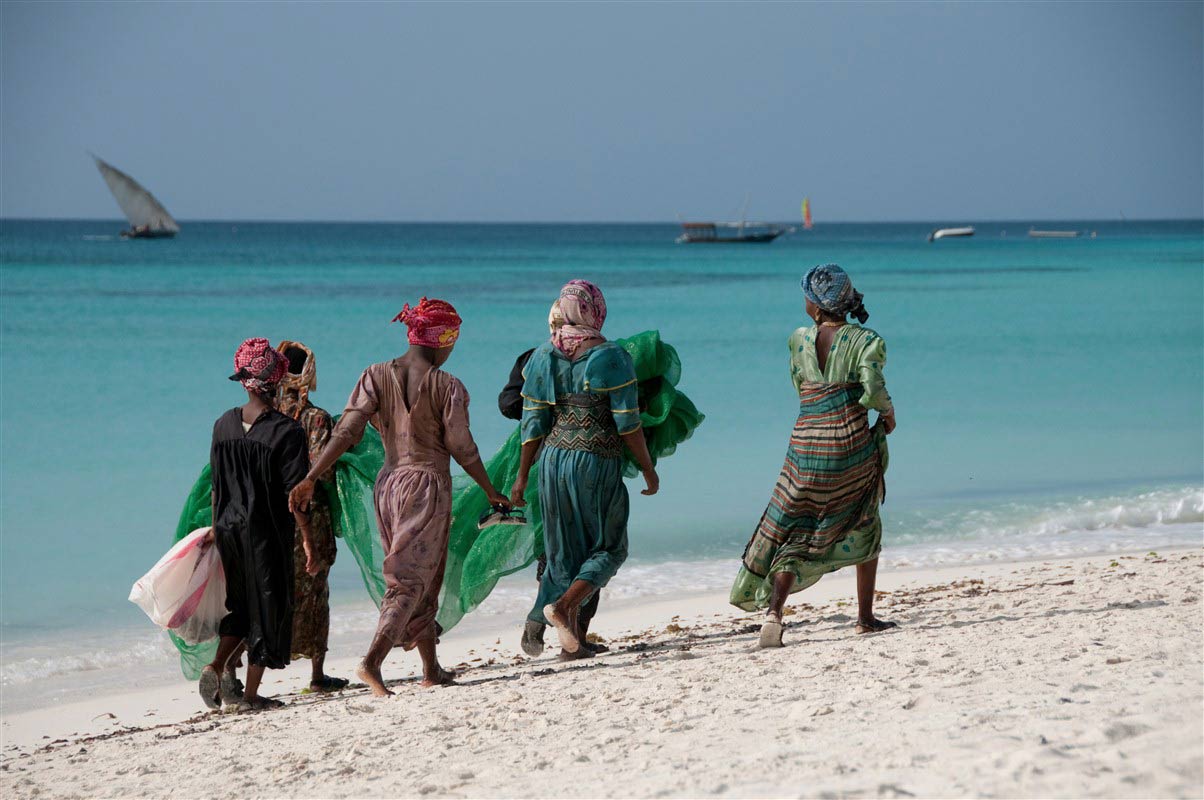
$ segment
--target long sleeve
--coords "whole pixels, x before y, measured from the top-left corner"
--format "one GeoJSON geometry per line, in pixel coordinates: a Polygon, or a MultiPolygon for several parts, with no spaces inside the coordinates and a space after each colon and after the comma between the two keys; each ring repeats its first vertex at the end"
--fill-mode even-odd
{"type": "Polygon", "coordinates": [[[523,368],[524,381],[522,391],[523,404],[520,431],[520,437],[523,444],[542,439],[550,432],[553,422],[553,414],[552,410],[555,400],[555,389],[549,362],[550,356],[546,347],[536,349],[523,368]]]}
{"type": "Polygon", "coordinates": [[[597,353],[591,357],[586,367],[585,388],[587,392],[606,395],[618,434],[623,435],[639,429],[642,424],[640,416],[637,378],[633,360],[628,352],[618,345],[609,344],[600,346],[597,353]]]}
{"type": "MultiPolygon", "coordinates": [[[[332,432],[332,421],[330,415],[322,409],[311,406],[302,416],[302,424],[307,437],[309,458],[311,465],[317,461],[330,439],[332,432]]],[[[334,482],[334,469],[332,467],[318,477],[319,481],[329,483],[334,482]]]]}
{"type": "Polygon", "coordinates": [[[273,454],[276,461],[277,474],[282,484],[283,491],[288,492],[304,479],[309,469],[309,455],[305,432],[298,424],[290,427],[273,454]]]}
{"type": "Polygon", "coordinates": [[[443,407],[444,443],[450,453],[462,467],[480,461],[480,455],[470,430],[469,411],[469,396],[467,390],[459,380],[453,377],[450,379],[447,397],[443,407]]]}
{"type": "Polygon", "coordinates": [[[874,333],[862,350],[858,360],[858,378],[865,391],[859,403],[866,408],[884,412],[893,408],[891,399],[886,387],[883,371],[886,361],[886,348],[884,340],[874,333]]]}
{"type": "Polygon", "coordinates": [[[370,370],[365,370],[349,397],[344,411],[330,437],[331,441],[338,441],[345,444],[347,448],[353,447],[361,441],[365,428],[372,417],[376,415],[379,409],[379,394],[370,370]]]}
{"type": "Polygon", "coordinates": [[[523,369],[535,349],[527,351],[518,357],[510,373],[508,381],[498,398],[498,405],[500,413],[508,419],[521,420],[523,408],[522,390],[524,381],[523,369]]]}

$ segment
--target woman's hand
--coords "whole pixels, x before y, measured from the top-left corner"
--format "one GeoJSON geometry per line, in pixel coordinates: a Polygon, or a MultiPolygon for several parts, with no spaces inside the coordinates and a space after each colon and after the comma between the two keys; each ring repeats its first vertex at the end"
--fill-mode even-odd
{"type": "Polygon", "coordinates": [[[649,467],[643,470],[643,476],[645,480],[647,488],[641,491],[641,495],[651,496],[656,494],[659,490],[659,477],[654,467],[649,467]]]}
{"type": "Polygon", "coordinates": [[[313,480],[307,477],[293,487],[289,494],[289,511],[295,514],[302,513],[308,513],[314,492],[315,485],[313,480]]]}
{"type": "Polygon", "coordinates": [[[520,475],[515,481],[511,489],[511,493],[509,501],[509,505],[514,508],[522,508],[526,506],[526,502],[524,498],[528,483],[527,477],[520,475]]]}
{"type": "Polygon", "coordinates": [[[887,435],[891,434],[896,427],[895,411],[892,406],[889,412],[880,414],[880,417],[883,423],[885,432],[887,435]]]}
{"type": "Polygon", "coordinates": [[[306,558],[306,562],[305,569],[308,575],[313,576],[317,574],[320,570],[321,565],[318,560],[314,552],[312,545],[308,536],[303,539],[303,548],[306,558]]]}
{"type": "Polygon", "coordinates": [[[488,493],[488,499],[491,505],[496,507],[500,506],[507,510],[510,510],[512,506],[512,501],[500,492],[495,489],[488,493]]]}
{"type": "Polygon", "coordinates": [[[203,552],[213,545],[215,538],[214,532],[211,526],[208,531],[201,537],[198,547],[201,552],[203,552]]]}

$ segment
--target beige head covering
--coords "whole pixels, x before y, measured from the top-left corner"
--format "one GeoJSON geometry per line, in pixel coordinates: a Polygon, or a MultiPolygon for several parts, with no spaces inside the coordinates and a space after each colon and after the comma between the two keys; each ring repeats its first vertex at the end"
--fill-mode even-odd
{"type": "Polygon", "coordinates": [[[300,374],[288,370],[279,385],[278,396],[278,409],[283,413],[297,419],[308,404],[308,393],[317,389],[316,362],[313,352],[305,345],[297,341],[283,340],[276,349],[287,357],[287,349],[294,348],[302,351],[307,355],[300,374]]]}

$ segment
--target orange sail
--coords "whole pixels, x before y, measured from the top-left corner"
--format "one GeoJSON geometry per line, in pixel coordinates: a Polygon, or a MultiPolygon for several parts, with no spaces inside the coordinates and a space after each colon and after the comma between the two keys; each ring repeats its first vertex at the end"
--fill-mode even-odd
{"type": "Polygon", "coordinates": [[[812,230],[812,220],[810,208],[809,198],[804,198],[802,205],[802,213],[804,221],[804,230],[812,230]]]}

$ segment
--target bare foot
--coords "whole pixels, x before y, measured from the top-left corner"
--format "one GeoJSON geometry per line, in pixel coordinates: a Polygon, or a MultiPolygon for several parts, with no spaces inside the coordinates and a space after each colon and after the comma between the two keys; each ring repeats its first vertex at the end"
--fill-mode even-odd
{"type": "Polygon", "coordinates": [[[547,604],[543,610],[545,617],[555,628],[562,648],[569,653],[576,653],[580,648],[580,643],[567,615],[559,608],[558,604],[547,604]]]}
{"type": "Polygon", "coordinates": [[[370,688],[374,696],[379,697],[392,696],[394,693],[387,688],[384,683],[382,674],[379,667],[371,668],[366,661],[361,661],[356,671],[357,676],[370,688]]]}
{"type": "Polygon", "coordinates": [[[425,676],[420,685],[424,687],[445,686],[457,685],[454,679],[458,676],[454,671],[446,670],[440,667],[434,676],[425,676]]]}
{"type": "Polygon", "coordinates": [[[875,633],[898,627],[898,623],[885,621],[872,617],[868,620],[857,619],[856,628],[856,632],[860,634],[875,633]]]}

